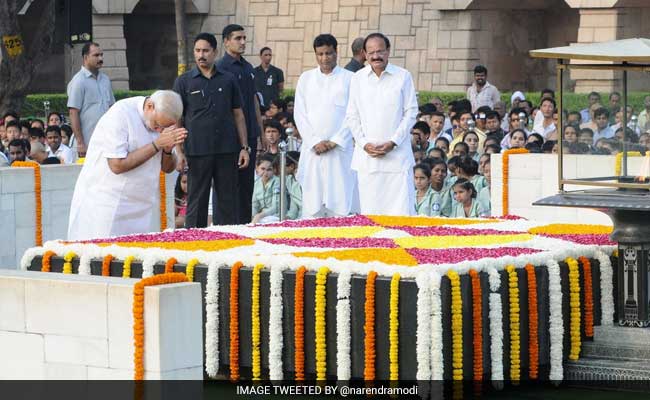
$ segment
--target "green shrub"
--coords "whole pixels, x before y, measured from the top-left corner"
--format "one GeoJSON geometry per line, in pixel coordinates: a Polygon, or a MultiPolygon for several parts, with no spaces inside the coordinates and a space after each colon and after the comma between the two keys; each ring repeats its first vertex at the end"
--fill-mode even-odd
{"type": "MultiPolygon", "coordinates": [[[[64,93],[53,93],[51,94],[36,94],[28,95],[24,104],[21,115],[28,117],[34,117],[43,118],[44,114],[43,101],[49,101],[51,111],[67,114],[67,95],[64,93]]],[[[445,105],[453,100],[465,98],[465,93],[459,92],[438,92],[420,91],[418,94],[418,102],[421,104],[428,102],[434,97],[440,97],[445,105]]],[[[587,94],[565,93],[564,97],[563,108],[572,111],[578,111],[587,107],[588,102],[587,98],[587,94]]],[[[643,108],[643,100],[646,93],[636,92],[628,93],[628,103],[634,107],[635,113],[640,112],[643,108]]],[[[147,95],[151,94],[153,90],[147,91],[118,91],[114,92],[116,100],[118,100],[129,97],[147,95]]],[[[540,96],[540,92],[529,92],[525,94],[527,99],[531,100],[536,106],[539,104],[540,96]]],[[[502,93],[501,98],[509,107],[511,93],[502,93]]],[[[283,96],[292,96],[296,93],[294,89],[287,89],[283,92],[283,96]]],[[[607,105],[608,93],[601,93],[602,98],[605,106],[607,105]]]]}

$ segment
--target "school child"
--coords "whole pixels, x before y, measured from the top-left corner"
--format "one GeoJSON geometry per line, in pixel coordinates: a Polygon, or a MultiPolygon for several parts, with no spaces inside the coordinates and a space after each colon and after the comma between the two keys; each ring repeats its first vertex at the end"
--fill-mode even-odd
{"type": "Polygon", "coordinates": [[[416,215],[431,216],[431,201],[433,192],[430,185],[431,174],[431,170],[427,164],[420,163],[413,167],[415,188],[415,211],[416,215]]]}
{"type": "Polygon", "coordinates": [[[286,215],[287,219],[295,220],[300,218],[302,214],[302,192],[301,187],[295,176],[298,168],[298,164],[300,156],[300,152],[296,151],[291,151],[287,153],[286,164],[286,180],[288,203],[289,207],[286,215]]]}
{"type": "Polygon", "coordinates": [[[453,206],[450,217],[455,218],[476,218],[486,215],[479,202],[476,198],[477,196],[477,192],[471,182],[464,178],[459,178],[453,186],[452,188],[456,202],[453,206]]]}
{"type": "Polygon", "coordinates": [[[439,159],[434,159],[430,162],[431,166],[431,188],[432,192],[431,203],[431,216],[448,216],[451,212],[451,205],[452,201],[450,188],[445,186],[445,179],[447,175],[447,164],[443,161],[439,159]]]}
{"type": "Polygon", "coordinates": [[[465,156],[460,158],[457,165],[456,174],[459,178],[465,178],[473,184],[475,189],[478,193],[482,188],[486,186],[486,182],[484,176],[478,174],[478,162],[474,160],[469,156],[465,156]]]}
{"type": "Polygon", "coordinates": [[[174,201],[175,203],[175,228],[183,228],[185,224],[185,219],[187,207],[187,196],[188,192],[187,187],[187,170],[185,169],[181,172],[180,172],[177,178],[174,191],[175,197],[174,201]]]}
{"type": "Polygon", "coordinates": [[[481,189],[478,193],[478,197],[477,198],[479,202],[481,207],[486,215],[491,215],[491,159],[488,157],[483,164],[483,176],[485,176],[486,186],[481,189]]]}
{"type": "Polygon", "coordinates": [[[274,156],[269,154],[264,154],[258,159],[256,169],[260,175],[259,179],[255,181],[252,199],[252,223],[264,223],[275,222],[279,220],[278,210],[279,180],[274,174],[273,168],[274,156]]]}

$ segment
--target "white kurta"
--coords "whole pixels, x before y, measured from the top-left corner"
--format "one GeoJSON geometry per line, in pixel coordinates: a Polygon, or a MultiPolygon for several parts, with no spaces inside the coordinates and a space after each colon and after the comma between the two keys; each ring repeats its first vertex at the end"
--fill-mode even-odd
{"type": "Polygon", "coordinates": [[[353,151],[353,144],[351,132],[344,124],[349,95],[349,87],[353,73],[337,66],[329,75],[324,74],[317,68],[304,72],[300,77],[296,87],[294,113],[294,118],[303,141],[297,179],[302,189],[302,217],[312,217],[324,212],[343,216],[358,211],[358,194],[356,184],[356,173],[350,168],[353,151]],[[326,139],[337,144],[335,148],[319,156],[313,149],[315,145],[326,139]]]}
{"type": "Polygon", "coordinates": [[[350,98],[347,110],[346,123],[355,138],[355,147],[352,162],[352,169],[356,170],[358,176],[361,213],[410,215],[414,213],[415,201],[411,169],[415,164],[410,141],[410,131],[416,120],[418,106],[411,74],[402,68],[389,64],[379,78],[372,70],[370,65],[355,73],[351,81],[350,98]],[[363,148],[368,143],[379,144],[393,141],[397,146],[383,157],[375,158],[369,156],[363,148]],[[386,184],[396,179],[403,180],[401,184],[386,184]],[[382,185],[383,192],[373,186],[382,185]],[[377,192],[386,194],[377,196],[377,192]]]}
{"type": "Polygon", "coordinates": [[[152,142],[158,137],[158,133],[147,129],[144,122],[143,108],[145,97],[133,97],[116,102],[99,121],[90,141],[86,158],[83,167],[76,184],[71,205],[68,232],[68,240],[79,240],[147,232],[149,228],[154,204],[159,191],[159,174],[161,166],[161,154],[159,153],[141,165],[127,172],[117,175],[109,169],[107,158],[126,158],[129,153],[152,142]]]}

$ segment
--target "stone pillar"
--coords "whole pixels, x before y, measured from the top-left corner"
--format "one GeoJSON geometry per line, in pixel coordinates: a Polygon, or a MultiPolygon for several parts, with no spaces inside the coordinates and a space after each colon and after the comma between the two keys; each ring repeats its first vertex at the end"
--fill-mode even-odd
{"type": "Polygon", "coordinates": [[[124,36],[124,19],[122,14],[93,14],[93,31],[94,41],[100,45],[104,53],[104,66],[102,71],[110,77],[112,84],[113,90],[129,90],[129,74],[126,55],[126,40],[124,36]]]}
{"type": "MultiPolygon", "coordinates": [[[[604,9],[598,9],[584,8],[579,10],[580,19],[578,33],[578,44],[610,41],[621,39],[619,36],[623,26],[623,9],[610,8],[604,9]]],[[[572,70],[570,75],[571,79],[575,80],[575,91],[585,93],[593,90],[597,91],[610,92],[616,90],[621,90],[621,83],[620,74],[616,74],[612,71],[576,70],[572,70]]]]}

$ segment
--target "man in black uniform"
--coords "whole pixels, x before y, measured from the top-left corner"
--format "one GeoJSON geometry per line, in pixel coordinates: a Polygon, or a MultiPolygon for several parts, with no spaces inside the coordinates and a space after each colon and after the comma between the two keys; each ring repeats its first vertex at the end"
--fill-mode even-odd
{"type": "MultiPolygon", "coordinates": [[[[248,136],[248,143],[251,148],[249,166],[239,170],[239,212],[238,221],[241,225],[251,222],[251,207],[254,184],[254,172],[257,147],[257,139],[260,134],[260,129],[262,122],[255,86],[254,67],[241,55],[245,52],[246,36],[243,26],[232,24],[225,27],[222,32],[222,36],[225,49],[224,55],[216,64],[219,69],[232,73],[238,82],[242,100],[242,109],[245,117],[248,136]]],[[[222,217],[218,211],[218,207],[214,207],[213,217],[216,221],[220,221],[222,217]]],[[[213,195],[213,205],[218,204],[218,196],[213,195]]]]}
{"type": "Polygon", "coordinates": [[[219,196],[218,207],[223,218],[220,222],[224,224],[236,224],[238,220],[238,169],[246,168],[249,163],[249,148],[244,114],[241,107],[241,97],[236,79],[232,74],[215,66],[217,51],[217,41],[213,34],[201,33],[194,40],[194,55],[196,66],[175,80],[174,89],[183,99],[183,123],[189,133],[182,149],[178,147],[180,167],[188,166],[188,203],[185,227],[207,227],[208,206],[211,183],[214,185],[219,196]]]}
{"type": "Polygon", "coordinates": [[[271,65],[272,55],[272,50],[268,47],[263,47],[260,51],[260,58],[261,62],[259,66],[255,68],[255,84],[256,90],[262,94],[263,105],[267,108],[269,107],[272,101],[279,98],[284,88],[284,76],[283,71],[275,66],[271,65]]]}

